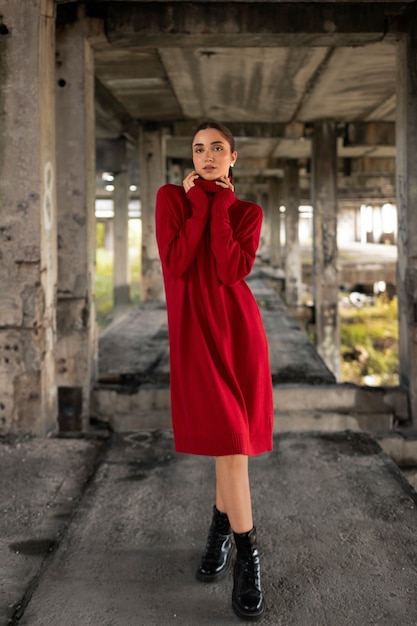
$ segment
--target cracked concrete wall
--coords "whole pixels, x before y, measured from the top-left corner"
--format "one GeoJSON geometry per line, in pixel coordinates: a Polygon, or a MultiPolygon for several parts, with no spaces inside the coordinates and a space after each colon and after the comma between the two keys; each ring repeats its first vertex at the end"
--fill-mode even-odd
{"type": "Polygon", "coordinates": [[[0,11],[2,26],[0,37],[0,238],[0,433],[17,432],[44,434],[54,427],[57,413],[55,376],[54,349],[56,338],[56,323],[55,319],[57,270],[56,241],[56,201],[54,65],[55,31],[55,6],[53,0],[34,0],[22,10],[13,0],[0,0],[0,11]]]}
{"type": "Polygon", "coordinates": [[[95,126],[94,103],[94,61],[92,49],[87,40],[89,23],[80,12],[78,21],[57,28],[56,43],[57,166],[58,170],[57,187],[58,211],[58,285],[57,318],[58,340],[56,350],[56,372],[60,403],[60,430],[79,430],[88,426],[91,384],[96,379],[98,331],[95,316],[93,279],[95,259],[95,126]],[[74,397],[69,391],[81,393],[81,407],[72,401],[74,397]]]}
{"type": "Polygon", "coordinates": [[[314,130],[312,164],[312,191],[314,240],[313,245],[313,283],[315,307],[316,341],[317,350],[338,381],[340,377],[340,335],[338,311],[338,305],[337,224],[337,160],[336,125],[334,121],[327,120],[315,123],[314,130]]]}

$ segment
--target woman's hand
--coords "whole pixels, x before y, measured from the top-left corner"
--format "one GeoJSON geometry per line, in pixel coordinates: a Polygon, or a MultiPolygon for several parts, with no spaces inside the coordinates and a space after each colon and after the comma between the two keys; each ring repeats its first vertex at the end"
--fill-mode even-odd
{"type": "Polygon", "coordinates": [[[183,187],[186,193],[193,187],[195,186],[194,181],[195,179],[199,178],[199,176],[196,171],[192,171],[191,173],[187,175],[183,181],[183,187]]]}
{"type": "Polygon", "coordinates": [[[224,176],[215,181],[217,185],[218,185],[226,189],[229,189],[234,192],[234,186],[228,176],[224,176]]]}

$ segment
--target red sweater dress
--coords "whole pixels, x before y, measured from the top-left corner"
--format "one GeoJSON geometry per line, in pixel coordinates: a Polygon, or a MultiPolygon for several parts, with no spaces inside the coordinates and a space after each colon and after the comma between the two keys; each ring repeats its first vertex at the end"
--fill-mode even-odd
{"type": "Polygon", "coordinates": [[[178,452],[215,456],[238,454],[255,455],[272,450],[273,407],[272,385],[266,337],[258,305],[244,279],[251,271],[259,241],[263,210],[258,205],[237,199],[233,192],[204,179],[195,179],[195,185],[185,194],[184,187],[168,184],[158,190],[156,208],[156,235],[162,266],[166,295],[170,349],[171,407],[175,447],[178,452]]]}

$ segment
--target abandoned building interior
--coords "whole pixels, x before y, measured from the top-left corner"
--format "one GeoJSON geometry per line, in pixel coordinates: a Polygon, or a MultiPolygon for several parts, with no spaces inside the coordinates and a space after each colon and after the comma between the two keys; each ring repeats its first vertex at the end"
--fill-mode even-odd
{"type": "Polygon", "coordinates": [[[180,185],[192,167],[190,139],[198,123],[212,117],[228,126],[236,139],[238,158],[232,174],[238,198],[254,201],[264,209],[259,253],[247,283],[258,303],[269,344],[274,404],[273,450],[249,459],[254,515],[262,559],[262,584],[267,606],[262,626],[409,626],[417,624],[417,158],[417,0],[253,0],[0,0],[0,623],[12,626],[144,626],[174,624],[185,626],[224,626],[238,623],[230,602],[234,572],[219,583],[199,584],[195,574],[216,494],[214,458],[177,452],[171,426],[168,332],[161,267],[155,236],[155,196],[165,182],[180,185]],[[352,384],[341,380],[341,317],[344,286],[383,283],[397,299],[399,336],[398,385],[352,384]],[[97,235],[102,206],[111,207],[112,271],[113,321],[104,329],[96,311],[97,235]],[[128,252],[129,214],[141,223],[140,301],[133,304],[128,252]]]}
{"type": "Polygon", "coordinates": [[[99,336],[94,307],[95,199],[112,197],[114,205],[114,305],[124,307],[129,301],[127,242],[128,206],[132,197],[140,201],[142,228],[141,302],[163,302],[163,285],[155,237],[154,215],[156,190],[167,181],[179,184],[191,166],[189,141],[197,121],[211,117],[228,124],[237,139],[239,158],[234,177],[240,197],[257,201],[264,208],[262,262],[284,282],[283,298],[290,311],[301,305],[302,282],[299,232],[300,206],[311,207],[312,286],[317,351],[337,381],[339,364],[339,287],[338,240],[349,231],[351,240],[397,244],[396,285],[399,313],[399,381],[406,407],[402,417],[412,425],[417,418],[417,142],[417,2],[401,0],[386,2],[273,2],[94,1],[32,0],[23,4],[10,0],[0,0],[0,276],[0,432],[44,435],[56,429],[60,401],[80,414],[79,429],[88,428],[92,392],[97,381],[99,336]],[[364,227],[365,207],[373,207],[379,226],[364,227]],[[110,173],[113,190],[106,193],[103,181],[110,173]]]}

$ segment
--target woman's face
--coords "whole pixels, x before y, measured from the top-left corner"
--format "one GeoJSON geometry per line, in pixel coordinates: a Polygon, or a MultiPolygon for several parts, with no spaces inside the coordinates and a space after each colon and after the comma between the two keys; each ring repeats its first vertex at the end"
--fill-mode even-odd
{"type": "Polygon", "coordinates": [[[228,176],[230,165],[236,161],[237,155],[236,151],[232,153],[230,145],[226,138],[217,129],[210,128],[198,131],[194,138],[192,146],[193,154],[193,161],[195,170],[200,177],[207,180],[215,180],[228,176]]]}

